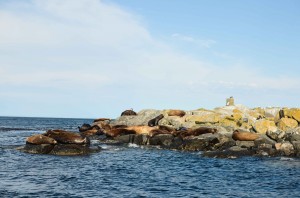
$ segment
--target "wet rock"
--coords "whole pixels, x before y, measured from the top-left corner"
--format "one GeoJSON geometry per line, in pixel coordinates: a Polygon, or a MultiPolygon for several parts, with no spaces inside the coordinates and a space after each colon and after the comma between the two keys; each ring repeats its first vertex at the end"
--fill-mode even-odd
{"type": "Polygon", "coordinates": [[[149,145],[158,145],[162,146],[167,147],[171,145],[174,138],[174,136],[170,134],[160,134],[150,138],[149,141],[149,145]]]}
{"type": "Polygon", "coordinates": [[[101,148],[97,146],[93,147],[85,146],[86,145],[70,144],[58,144],[57,146],[56,144],[49,154],[56,155],[68,156],[77,155],[86,155],[92,153],[98,152],[102,149],[101,148]]]}
{"type": "Polygon", "coordinates": [[[238,146],[235,146],[228,149],[220,151],[206,151],[201,155],[205,157],[220,158],[237,158],[241,157],[254,155],[255,153],[254,151],[246,149],[247,148],[242,148],[238,146]]]}
{"type": "Polygon", "coordinates": [[[292,144],[289,142],[285,142],[281,143],[277,143],[276,142],[275,147],[277,151],[281,151],[284,155],[289,156],[293,154],[294,154],[294,148],[293,144],[292,144]]]}
{"type": "Polygon", "coordinates": [[[127,144],[128,143],[134,143],[134,140],[136,135],[134,134],[127,134],[129,135],[124,135],[118,136],[114,138],[115,140],[121,143],[127,144]]]}
{"type": "Polygon", "coordinates": [[[300,141],[292,141],[292,144],[294,148],[295,155],[296,157],[300,157],[300,141]]]}
{"type": "Polygon", "coordinates": [[[214,146],[215,144],[219,143],[219,141],[217,137],[213,134],[202,134],[204,135],[193,137],[194,136],[186,138],[183,141],[182,149],[188,151],[196,151],[211,150],[214,146]]]}
{"type": "Polygon", "coordinates": [[[31,144],[26,144],[24,147],[19,149],[20,151],[33,154],[47,154],[51,152],[51,151],[54,147],[54,145],[50,144],[41,144],[37,145],[31,144]]]}
{"type": "Polygon", "coordinates": [[[149,140],[149,136],[148,135],[140,134],[139,135],[135,135],[134,142],[132,143],[139,145],[147,145],[149,140]]]}

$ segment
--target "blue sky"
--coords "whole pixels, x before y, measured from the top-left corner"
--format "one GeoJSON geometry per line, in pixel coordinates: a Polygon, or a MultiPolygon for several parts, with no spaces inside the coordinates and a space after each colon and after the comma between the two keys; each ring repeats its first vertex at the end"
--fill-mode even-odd
{"type": "Polygon", "coordinates": [[[190,110],[200,108],[212,108],[224,105],[226,97],[234,96],[237,103],[252,107],[278,106],[299,107],[300,91],[300,80],[298,76],[300,72],[300,16],[299,12],[300,2],[296,0],[259,1],[255,0],[250,1],[232,0],[225,1],[217,0],[206,1],[202,0],[153,0],[149,1],[133,0],[38,0],[16,1],[0,0],[0,116],[83,117],[87,118],[106,117],[116,118],[124,109],[132,108],[137,111],[148,108],[160,109],[175,108],[190,110]]]}

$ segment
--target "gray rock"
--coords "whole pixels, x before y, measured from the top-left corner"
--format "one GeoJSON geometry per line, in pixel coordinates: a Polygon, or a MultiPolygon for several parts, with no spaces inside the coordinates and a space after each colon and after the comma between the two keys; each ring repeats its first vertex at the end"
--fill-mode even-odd
{"type": "Polygon", "coordinates": [[[236,146],[238,146],[244,148],[251,148],[255,146],[254,143],[254,141],[236,141],[236,146]]]}
{"type": "Polygon", "coordinates": [[[68,156],[75,155],[86,155],[92,153],[98,152],[102,149],[101,148],[97,146],[93,147],[85,146],[86,145],[70,144],[58,144],[57,146],[56,144],[49,154],[58,155],[68,156]]]}
{"type": "Polygon", "coordinates": [[[204,135],[193,137],[189,137],[184,139],[183,142],[182,149],[188,151],[199,151],[208,150],[212,150],[217,143],[219,143],[219,139],[215,136],[210,136],[210,134],[202,134],[204,135]]]}
{"type": "Polygon", "coordinates": [[[206,151],[201,155],[205,157],[220,158],[231,158],[233,159],[246,156],[251,156],[255,154],[255,152],[251,150],[245,149],[247,148],[243,148],[236,146],[235,146],[228,149],[219,151],[206,151]]]}
{"type": "Polygon", "coordinates": [[[285,137],[285,132],[283,131],[278,130],[274,132],[271,131],[267,131],[266,135],[270,138],[278,142],[283,141],[283,140],[285,137]]]}
{"type": "Polygon", "coordinates": [[[129,126],[142,125],[148,125],[148,121],[156,117],[162,113],[162,111],[158,110],[146,109],[148,110],[143,110],[139,112],[138,113],[136,116],[121,116],[116,119],[111,121],[110,124],[113,125],[125,125],[129,126]]]}
{"type": "Polygon", "coordinates": [[[169,134],[160,134],[150,138],[149,140],[149,144],[152,145],[158,145],[166,147],[168,147],[172,144],[174,137],[173,135],[169,134]]]}
{"type": "Polygon", "coordinates": [[[294,148],[295,155],[296,157],[300,157],[300,141],[293,141],[292,144],[294,148]]]}
{"type": "Polygon", "coordinates": [[[26,144],[25,146],[20,148],[19,150],[23,152],[34,154],[47,154],[51,152],[51,151],[54,147],[54,145],[48,144],[32,145],[34,144],[26,144]]]}
{"type": "Polygon", "coordinates": [[[138,134],[140,135],[135,135],[135,137],[133,143],[139,145],[147,145],[149,140],[149,136],[148,135],[138,134]]]}
{"type": "Polygon", "coordinates": [[[260,138],[259,138],[254,141],[255,147],[257,147],[258,149],[259,145],[264,144],[269,144],[273,146],[275,145],[276,141],[275,141],[271,139],[267,136],[262,134],[260,138]]]}
{"type": "Polygon", "coordinates": [[[114,138],[116,140],[120,143],[134,143],[135,135],[136,134],[127,134],[129,135],[124,135],[118,136],[114,138]]]}

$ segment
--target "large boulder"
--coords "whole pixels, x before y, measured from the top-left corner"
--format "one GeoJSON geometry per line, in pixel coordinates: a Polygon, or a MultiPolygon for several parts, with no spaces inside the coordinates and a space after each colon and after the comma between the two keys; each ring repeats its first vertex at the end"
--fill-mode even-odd
{"type": "Polygon", "coordinates": [[[284,109],[284,116],[288,116],[287,117],[295,119],[296,121],[300,122],[300,109],[298,108],[293,108],[289,109],[284,109]]]}
{"type": "Polygon", "coordinates": [[[278,130],[276,126],[274,121],[270,121],[265,119],[260,119],[262,120],[258,120],[255,122],[253,127],[256,132],[261,134],[265,134],[268,132],[266,131],[270,131],[274,132],[278,130]]]}
{"type": "Polygon", "coordinates": [[[195,115],[187,116],[186,119],[187,122],[194,122],[198,124],[213,123],[211,124],[217,123],[219,122],[221,118],[219,114],[213,113],[207,112],[209,113],[205,113],[201,115],[195,115]]]}
{"type": "Polygon", "coordinates": [[[288,129],[292,129],[298,127],[298,122],[296,120],[289,118],[281,118],[278,123],[278,128],[283,131],[287,131],[288,129]]]}
{"type": "Polygon", "coordinates": [[[276,142],[275,147],[277,151],[281,151],[284,155],[289,156],[293,154],[294,154],[294,148],[293,144],[292,144],[289,142],[285,142],[281,143],[277,143],[276,142]]]}
{"type": "Polygon", "coordinates": [[[156,117],[162,113],[162,111],[158,110],[148,109],[144,109],[146,110],[141,110],[137,115],[133,116],[121,116],[114,120],[111,120],[110,123],[112,125],[124,125],[131,126],[144,125],[148,125],[149,120],[150,120],[156,117]]]}

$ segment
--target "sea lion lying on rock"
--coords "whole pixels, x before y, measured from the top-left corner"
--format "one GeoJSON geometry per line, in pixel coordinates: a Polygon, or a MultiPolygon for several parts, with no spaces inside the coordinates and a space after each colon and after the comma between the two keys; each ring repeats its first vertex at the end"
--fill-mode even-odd
{"type": "Polygon", "coordinates": [[[121,113],[121,116],[134,116],[138,114],[132,110],[134,109],[129,109],[131,110],[126,110],[121,113]]]}
{"type": "Polygon", "coordinates": [[[44,135],[51,138],[55,139],[58,143],[65,144],[89,144],[90,142],[90,141],[88,137],[84,137],[77,133],[70,132],[62,130],[48,130],[44,135]]]}
{"type": "Polygon", "coordinates": [[[84,123],[81,127],[78,126],[79,131],[82,132],[86,131],[91,129],[92,126],[89,124],[84,123]]]}
{"type": "Polygon", "coordinates": [[[167,112],[168,116],[177,116],[182,117],[186,114],[185,111],[181,110],[168,110],[167,112]]]}
{"type": "Polygon", "coordinates": [[[44,144],[57,144],[57,141],[54,139],[50,137],[45,136],[40,134],[36,135],[34,135],[27,138],[26,141],[27,144],[33,144],[37,145],[44,144]]]}
{"type": "Polygon", "coordinates": [[[193,136],[197,136],[208,133],[213,133],[211,134],[217,133],[217,129],[213,128],[205,127],[198,127],[200,128],[193,129],[189,129],[186,131],[182,131],[178,134],[182,137],[193,136]]]}
{"type": "Polygon", "coordinates": [[[149,119],[148,126],[153,127],[153,126],[157,126],[159,121],[163,118],[165,117],[163,116],[165,115],[161,114],[160,115],[150,120],[149,119]]]}
{"type": "Polygon", "coordinates": [[[244,132],[237,130],[235,130],[232,135],[232,137],[234,140],[245,141],[253,141],[259,138],[260,136],[260,135],[255,133],[249,132],[244,132]]]}

